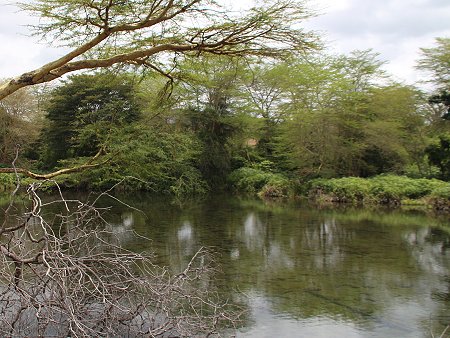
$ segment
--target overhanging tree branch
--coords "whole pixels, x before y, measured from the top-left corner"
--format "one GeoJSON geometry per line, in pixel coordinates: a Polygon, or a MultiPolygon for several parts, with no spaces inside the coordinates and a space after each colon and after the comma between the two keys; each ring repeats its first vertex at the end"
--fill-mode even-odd
{"type": "Polygon", "coordinates": [[[156,59],[168,53],[175,53],[184,55],[206,53],[235,56],[258,55],[276,56],[289,51],[302,50],[316,47],[315,36],[295,27],[300,21],[311,16],[305,9],[301,0],[273,0],[249,11],[246,16],[230,17],[223,8],[212,12],[213,3],[206,0],[145,0],[141,1],[57,0],[50,2],[46,0],[35,0],[30,3],[22,4],[22,8],[41,17],[43,23],[34,27],[36,34],[47,38],[58,37],[73,49],[62,57],[35,70],[23,74],[11,80],[0,87],[0,100],[26,86],[48,82],[58,78],[65,74],[80,70],[107,67],[117,64],[142,64],[141,60],[145,58],[148,65],[149,57],[156,59]]]}
{"type": "Polygon", "coordinates": [[[51,173],[45,174],[41,174],[35,173],[23,168],[0,168],[0,173],[9,173],[22,174],[28,177],[38,180],[47,180],[64,174],[68,174],[82,171],[88,169],[98,167],[107,163],[109,159],[103,161],[99,163],[91,163],[96,160],[102,155],[104,154],[104,150],[102,148],[97,154],[83,165],[62,169],[51,173]]]}

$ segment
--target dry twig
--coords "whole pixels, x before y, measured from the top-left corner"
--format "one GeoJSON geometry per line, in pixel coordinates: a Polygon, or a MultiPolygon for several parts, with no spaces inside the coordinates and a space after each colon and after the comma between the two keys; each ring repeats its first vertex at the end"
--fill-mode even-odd
{"type": "Polygon", "coordinates": [[[173,275],[166,269],[152,264],[152,255],[135,253],[122,248],[118,239],[106,224],[100,210],[92,204],[64,199],[62,194],[57,202],[61,204],[61,214],[53,214],[53,222],[48,221],[43,212],[51,204],[43,204],[38,194],[41,183],[34,183],[27,189],[31,205],[29,211],[20,217],[6,213],[1,233],[0,246],[0,336],[25,337],[29,336],[52,337],[172,337],[220,336],[221,328],[235,326],[241,313],[239,309],[221,300],[216,293],[209,289],[210,279],[214,277],[213,258],[207,249],[200,249],[181,273],[173,275]]]}

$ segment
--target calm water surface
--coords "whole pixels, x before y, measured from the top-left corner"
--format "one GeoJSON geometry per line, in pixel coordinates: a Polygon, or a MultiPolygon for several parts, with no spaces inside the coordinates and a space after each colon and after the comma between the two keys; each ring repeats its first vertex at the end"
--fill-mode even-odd
{"type": "Polygon", "coordinates": [[[143,197],[132,198],[128,202],[144,212],[140,213],[124,208],[112,217],[114,231],[119,234],[123,233],[125,246],[137,250],[152,248],[158,255],[158,262],[179,270],[201,246],[211,246],[216,249],[222,272],[218,276],[217,284],[226,296],[243,300],[250,314],[247,323],[238,333],[237,337],[426,337],[439,336],[450,323],[450,234],[431,225],[450,225],[448,218],[433,218],[417,212],[350,210],[331,211],[298,204],[268,204],[261,201],[218,196],[181,205],[162,199],[143,197]],[[137,240],[125,234],[127,229],[132,229],[154,241],[137,240]]]}
{"type": "Polygon", "coordinates": [[[121,199],[143,212],[138,212],[109,200],[102,203],[114,206],[108,216],[113,230],[121,239],[126,247],[136,251],[151,250],[156,252],[158,262],[177,271],[181,270],[201,246],[214,247],[221,270],[216,279],[217,286],[225,297],[241,302],[249,312],[244,326],[237,332],[238,337],[419,337],[439,337],[450,323],[450,234],[438,227],[447,226],[450,230],[450,220],[446,217],[437,218],[413,211],[326,210],[296,203],[266,203],[256,200],[214,195],[204,200],[176,203],[166,199],[144,196],[134,196],[121,199]],[[133,230],[153,241],[133,237],[128,230],[133,230]]]}

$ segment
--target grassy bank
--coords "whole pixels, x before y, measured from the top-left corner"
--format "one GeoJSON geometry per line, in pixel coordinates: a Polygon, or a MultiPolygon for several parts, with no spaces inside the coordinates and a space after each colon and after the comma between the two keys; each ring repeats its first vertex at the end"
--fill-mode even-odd
{"type": "MultiPolygon", "coordinates": [[[[257,168],[244,167],[234,171],[229,177],[229,186],[237,193],[257,195],[261,198],[279,198],[305,196],[311,200],[318,203],[338,204],[404,206],[422,206],[436,210],[450,212],[450,183],[434,179],[415,179],[403,176],[387,175],[382,175],[370,178],[351,177],[328,179],[316,179],[300,185],[294,180],[287,177],[283,174],[257,168]]],[[[16,182],[13,174],[0,174],[0,192],[13,190],[16,182]]],[[[77,185],[77,179],[70,177],[57,177],[62,187],[74,189],[78,187],[83,190],[84,186],[77,185]]],[[[31,179],[25,178],[20,182],[24,185],[31,183],[31,179]]],[[[48,189],[54,188],[54,184],[49,182],[48,189]]]]}
{"type": "Polygon", "coordinates": [[[255,194],[262,198],[297,196],[306,196],[311,200],[318,203],[342,204],[377,205],[397,206],[404,205],[429,207],[441,211],[450,211],[450,183],[434,179],[415,179],[403,176],[389,175],[381,175],[370,178],[351,177],[328,179],[316,179],[300,185],[294,181],[279,173],[275,173],[253,168],[241,168],[232,173],[229,178],[230,184],[236,192],[255,194]]]}
{"type": "Polygon", "coordinates": [[[364,178],[350,177],[335,179],[322,179],[314,180],[309,183],[308,195],[313,201],[321,202],[363,204],[375,204],[395,206],[404,205],[425,205],[437,210],[450,211],[450,183],[434,179],[414,179],[403,176],[387,175],[382,175],[371,178],[364,178]]]}

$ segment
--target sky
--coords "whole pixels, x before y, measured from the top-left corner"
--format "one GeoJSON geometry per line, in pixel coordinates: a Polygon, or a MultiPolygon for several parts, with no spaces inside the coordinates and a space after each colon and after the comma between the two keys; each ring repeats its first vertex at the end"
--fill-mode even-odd
{"type": "MultiPolygon", "coordinates": [[[[432,47],[436,37],[450,37],[450,0],[309,0],[308,7],[321,14],[301,24],[304,28],[317,31],[322,38],[331,53],[347,54],[354,50],[361,50],[370,49],[380,54],[380,59],[387,62],[384,67],[395,80],[409,84],[422,80],[425,75],[414,68],[415,62],[420,56],[420,47],[432,47]]],[[[43,43],[38,43],[35,37],[29,37],[25,25],[38,19],[29,17],[26,13],[20,12],[12,5],[10,0],[0,0],[0,78],[13,77],[34,69],[62,55],[63,50],[52,48],[43,43]]],[[[234,3],[235,8],[241,7],[250,0],[224,0],[224,2],[234,3]]]]}
{"type": "Polygon", "coordinates": [[[370,49],[380,54],[380,59],[387,62],[384,67],[395,80],[409,84],[424,80],[425,74],[415,69],[416,61],[421,57],[420,48],[427,48],[435,46],[435,37],[450,37],[450,0],[310,0],[310,6],[322,14],[305,23],[305,27],[320,31],[331,52],[347,54],[354,50],[370,49]]]}

